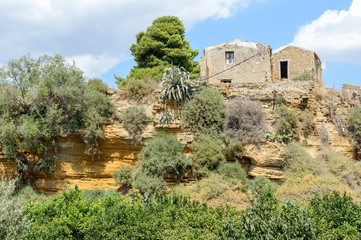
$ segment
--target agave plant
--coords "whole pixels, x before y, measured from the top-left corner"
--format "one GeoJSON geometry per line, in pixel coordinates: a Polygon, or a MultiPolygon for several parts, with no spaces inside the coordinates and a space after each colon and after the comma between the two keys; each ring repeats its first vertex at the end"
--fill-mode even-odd
{"type": "Polygon", "coordinates": [[[194,92],[198,91],[202,84],[202,80],[190,80],[190,74],[182,67],[176,67],[172,65],[172,67],[165,69],[163,77],[159,80],[162,87],[162,93],[161,91],[162,100],[167,101],[172,101],[183,102],[191,98],[191,96],[194,92]]]}

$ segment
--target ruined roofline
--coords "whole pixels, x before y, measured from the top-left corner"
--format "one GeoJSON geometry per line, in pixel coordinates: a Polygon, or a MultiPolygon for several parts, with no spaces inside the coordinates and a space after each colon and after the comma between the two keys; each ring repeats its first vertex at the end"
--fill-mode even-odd
{"type": "Polygon", "coordinates": [[[297,48],[301,50],[313,53],[318,57],[316,58],[319,58],[316,52],[312,50],[296,46],[292,45],[287,45],[282,47],[281,47],[275,50],[273,53],[274,54],[278,53],[288,48],[297,48]]]}
{"type": "Polygon", "coordinates": [[[206,51],[210,50],[227,46],[232,45],[242,47],[247,47],[257,49],[259,44],[260,45],[265,46],[270,48],[270,46],[268,45],[263,44],[254,42],[246,41],[238,39],[234,39],[236,40],[226,42],[221,44],[214,45],[214,46],[207,47],[203,50],[206,51]]]}

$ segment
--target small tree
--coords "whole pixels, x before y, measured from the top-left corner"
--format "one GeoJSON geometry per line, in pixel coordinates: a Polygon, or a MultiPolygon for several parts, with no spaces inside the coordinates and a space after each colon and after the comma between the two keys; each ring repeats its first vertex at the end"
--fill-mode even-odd
{"type": "Polygon", "coordinates": [[[199,93],[195,94],[193,98],[185,103],[183,107],[181,119],[183,126],[189,127],[191,131],[197,134],[219,134],[222,130],[224,122],[224,115],[226,106],[222,95],[217,90],[209,88],[203,88],[199,93]]]}
{"type": "Polygon", "coordinates": [[[128,107],[130,108],[125,109],[121,116],[121,119],[123,123],[125,129],[128,131],[134,142],[134,143],[138,144],[141,142],[142,138],[141,134],[143,129],[147,124],[150,120],[150,119],[145,113],[145,112],[144,108],[132,107],[128,107]]]}
{"type": "Polygon", "coordinates": [[[265,121],[265,116],[263,112],[262,107],[258,104],[254,102],[250,101],[245,101],[240,99],[236,99],[231,102],[227,108],[225,116],[225,122],[224,126],[225,132],[229,137],[236,140],[240,140],[242,143],[253,142],[257,142],[262,140],[267,129],[267,125],[265,121]]]}
{"type": "Polygon", "coordinates": [[[276,123],[275,121],[276,127],[276,132],[280,135],[290,135],[292,139],[297,140],[299,140],[300,136],[299,131],[300,133],[300,125],[298,120],[297,115],[294,111],[290,109],[285,105],[281,105],[275,109],[275,114],[277,118],[276,123]]]}

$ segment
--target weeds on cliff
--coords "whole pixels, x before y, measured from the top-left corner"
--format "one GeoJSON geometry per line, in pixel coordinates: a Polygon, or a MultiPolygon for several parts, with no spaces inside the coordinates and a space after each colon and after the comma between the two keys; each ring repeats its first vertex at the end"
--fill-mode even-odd
{"type": "Polygon", "coordinates": [[[133,140],[134,143],[138,144],[141,142],[142,138],[142,132],[144,128],[148,123],[151,119],[146,115],[145,110],[143,107],[139,108],[134,106],[135,107],[130,107],[124,110],[122,114],[121,115],[121,120],[125,129],[129,134],[133,140]]]}
{"type": "Polygon", "coordinates": [[[151,94],[155,89],[155,83],[153,80],[149,79],[130,79],[129,81],[128,79],[126,86],[125,85],[125,90],[131,99],[137,101],[141,100],[144,96],[151,94]]]}
{"type": "Polygon", "coordinates": [[[347,121],[348,129],[350,133],[351,137],[355,144],[356,148],[358,152],[361,152],[361,108],[358,106],[356,106],[350,109],[347,117],[347,121]]]}
{"type": "Polygon", "coordinates": [[[322,124],[320,128],[320,133],[321,143],[325,144],[329,144],[329,135],[327,130],[324,124],[322,124]]]}
{"type": "Polygon", "coordinates": [[[303,72],[292,78],[294,79],[291,80],[300,81],[311,81],[309,80],[313,81],[315,80],[314,75],[308,70],[304,70],[303,72]]]}
{"type": "Polygon", "coordinates": [[[287,147],[284,156],[284,166],[286,173],[286,177],[300,177],[305,174],[309,172],[315,175],[321,175],[324,171],[322,164],[318,161],[311,157],[305,149],[298,143],[292,141],[287,147]]]}
{"type": "Polygon", "coordinates": [[[265,115],[263,111],[262,106],[252,101],[247,101],[239,99],[234,99],[228,106],[225,115],[225,120],[224,129],[226,134],[232,139],[238,140],[243,143],[256,142],[263,140],[264,134],[267,130],[267,125],[265,119],[265,115]]]}
{"type": "Polygon", "coordinates": [[[224,120],[225,107],[226,107],[223,97],[220,92],[214,89],[208,88],[203,88],[200,92],[194,95],[193,98],[185,103],[182,110],[181,122],[184,127],[189,127],[192,132],[198,134],[212,134],[210,135],[218,134],[222,131],[224,120]]]}
{"type": "Polygon", "coordinates": [[[214,171],[218,169],[218,167],[225,163],[226,159],[223,153],[222,144],[219,140],[211,137],[207,135],[201,135],[197,140],[193,142],[190,146],[193,152],[191,158],[193,162],[193,168],[195,173],[198,177],[202,177],[207,176],[209,171],[214,171]]]}
{"type": "Polygon", "coordinates": [[[332,173],[339,178],[342,183],[347,185],[350,187],[357,189],[361,184],[361,162],[352,160],[341,153],[342,152],[335,151],[327,147],[325,147],[320,150],[320,154],[327,163],[327,165],[332,173]]]}
{"type": "Polygon", "coordinates": [[[307,109],[306,109],[301,112],[300,117],[301,125],[301,129],[305,138],[307,138],[313,134],[316,125],[314,119],[314,115],[307,109]]]}
{"type": "Polygon", "coordinates": [[[298,120],[297,115],[292,109],[290,109],[285,105],[281,105],[275,109],[274,114],[275,115],[277,119],[275,122],[276,132],[281,135],[291,135],[293,140],[299,140],[300,136],[300,125],[298,120]]]}

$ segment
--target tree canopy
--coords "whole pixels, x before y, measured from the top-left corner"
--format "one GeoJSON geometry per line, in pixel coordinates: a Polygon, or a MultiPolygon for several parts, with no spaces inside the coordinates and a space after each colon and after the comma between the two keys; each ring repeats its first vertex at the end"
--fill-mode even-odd
{"type": "MultiPolygon", "coordinates": [[[[141,79],[146,76],[147,76],[156,80],[162,76],[164,69],[170,67],[172,63],[182,67],[195,76],[199,75],[199,71],[198,62],[192,61],[198,54],[198,50],[192,50],[188,42],[185,38],[185,29],[182,22],[176,16],[163,16],[154,20],[152,24],[145,32],[141,32],[136,35],[136,43],[131,45],[130,50],[137,64],[133,69],[131,69],[127,79],[141,79]]],[[[123,80],[120,78],[116,77],[120,83],[123,80]]]]}
{"type": "Polygon", "coordinates": [[[44,56],[34,59],[30,55],[26,55],[17,60],[11,60],[8,65],[0,68],[0,147],[5,157],[16,159],[18,166],[18,174],[32,165],[51,173],[51,166],[54,162],[56,156],[47,157],[49,151],[56,155],[56,137],[65,136],[72,134],[80,134],[87,145],[86,152],[95,157],[98,153],[97,146],[99,141],[103,136],[103,127],[109,119],[114,117],[114,107],[110,100],[104,93],[106,86],[99,80],[91,80],[87,83],[82,72],[74,65],[69,65],[61,55],[49,56],[44,56]],[[30,160],[27,153],[31,153],[40,158],[34,162],[30,160]]]}

